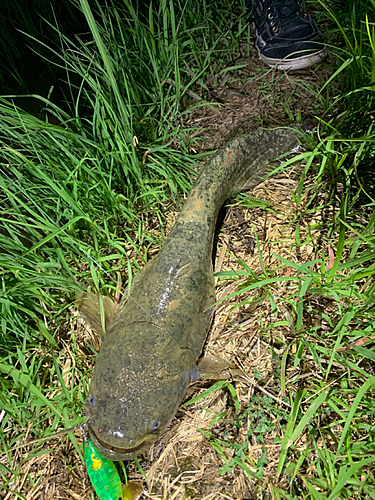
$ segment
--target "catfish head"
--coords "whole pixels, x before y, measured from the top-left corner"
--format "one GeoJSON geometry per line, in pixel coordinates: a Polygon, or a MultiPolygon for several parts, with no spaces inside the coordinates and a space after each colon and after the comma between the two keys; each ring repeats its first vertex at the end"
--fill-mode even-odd
{"type": "Polygon", "coordinates": [[[188,349],[181,349],[156,325],[145,322],[127,325],[131,332],[127,337],[128,343],[117,342],[118,338],[124,340],[123,336],[110,332],[111,339],[106,338],[97,360],[84,409],[87,416],[90,436],[99,453],[111,460],[120,461],[130,459],[145,452],[157,439],[163,429],[167,427],[175,414],[190,382],[198,378],[198,372],[192,352],[188,349]]]}

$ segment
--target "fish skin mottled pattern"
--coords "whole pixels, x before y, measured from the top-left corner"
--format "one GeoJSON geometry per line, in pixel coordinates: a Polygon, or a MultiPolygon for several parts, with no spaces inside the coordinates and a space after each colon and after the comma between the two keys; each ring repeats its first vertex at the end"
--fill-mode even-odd
{"type": "Polygon", "coordinates": [[[194,185],[177,220],[160,252],[134,278],[129,296],[122,304],[112,324],[106,332],[101,350],[98,355],[85,408],[88,419],[90,435],[99,453],[112,460],[126,460],[142,453],[153,442],[174,416],[191,380],[197,379],[196,362],[201,353],[211,321],[211,313],[215,298],[212,262],[212,249],[216,219],[223,202],[247,185],[259,183],[269,172],[269,162],[297,146],[301,130],[308,129],[309,125],[300,125],[298,130],[291,128],[266,129],[258,128],[229,141],[210,158],[194,185]]]}

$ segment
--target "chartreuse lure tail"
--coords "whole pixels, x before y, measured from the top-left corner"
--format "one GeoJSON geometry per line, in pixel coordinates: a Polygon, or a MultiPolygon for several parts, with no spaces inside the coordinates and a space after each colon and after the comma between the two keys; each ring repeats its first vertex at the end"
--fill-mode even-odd
{"type": "Polygon", "coordinates": [[[116,468],[113,462],[100,455],[94,446],[93,442],[85,436],[84,445],[84,452],[85,462],[91,482],[100,500],[122,500],[123,496],[122,490],[122,486],[120,478],[116,468]]]}

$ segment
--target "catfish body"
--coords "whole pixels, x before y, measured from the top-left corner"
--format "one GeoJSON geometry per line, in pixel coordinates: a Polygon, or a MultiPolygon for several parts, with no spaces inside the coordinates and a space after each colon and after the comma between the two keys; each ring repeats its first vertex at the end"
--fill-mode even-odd
{"type": "Polygon", "coordinates": [[[123,302],[112,324],[106,332],[93,374],[85,409],[88,419],[90,436],[99,452],[110,460],[126,460],[142,453],[153,442],[174,416],[186,392],[188,384],[200,376],[196,364],[201,353],[211,321],[212,307],[215,301],[212,261],[212,248],[217,215],[225,200],[249,184],[255,185],[263,179],[269,170],[269,161],[297,146],[299,131],[287,128],[269,129],[260,128],[231,140],[213,155],[204,168],[193,187],[177,220],[160,252],[134,278],[129,296],[123,302]]]}

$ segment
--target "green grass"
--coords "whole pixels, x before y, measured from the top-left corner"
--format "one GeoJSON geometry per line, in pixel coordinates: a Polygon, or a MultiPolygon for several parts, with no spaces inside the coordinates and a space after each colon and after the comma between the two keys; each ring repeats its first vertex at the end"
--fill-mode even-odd
{"type": "MultiPolygon", "coordinates": [[[[3,306],[7,313],[3,320],[3,334],[5,341],[22,336],[40,338],[35,318],[56,306],[62,293],[72,295],[77,288],[92,283],[97,290],[117,285],[117,272],[129,265],[136,268],[147,259],[149,245],[161,246],[160,237],[151,235],[146,228],[163,226],[163,213],[171,202],[178,200],[177,193],[187,192],[196,173],[192,167],[198,163],[188,153],[188,145],[182,137],[189,137],[189,130],[180,127],[175,114],[185,93],[202,75],[210,72],[210,51],[203,62],[190,31],[175,14],[172,3],[162,2],[157,13],[150,9],[146,24],[142,24],[132,4],[128,2],[121,13],[114,9],[99,13],[104,24],[100,26],[95,20],[87,2],[82,0],[82,8],[88,20],[93,39],[75,46],[65,36],[61,36],[62,53],[52,52],[66,66],[68,80],[72,73],[81,80],[78,90],[71,84],[72,94],[77,96],[72,105],[72,117],[48,100],[44,102],[46,110],[60,122],[61,126],[44,123],[12,106],[4,100],[0,103],[2,158],[3,162],[1,179],[3,212],[2,267],[5,271],[3,306]],[[180,80],[183,72],[184,90],[167,82],[180,80]],[[21,328],[25,312],[33,319],[21,328]],[[171,143],[178,140],[179,151],[171,143]],[[133,256],[128,260],[126,251],[133,256]]],[[[196,28],[205,44],[208,29],[202,25],[196,28]]],[[[64,313],[66,301],[53,312],[54,317],[64,313]]]]}
{"type": "MultiPolygon", "coordinates": [[[[162,244],[166,210],[190,189],[199,157],[190,155],[193,129],[184,126],[183,117],[192,107],[204,106],[207,79],[226,76],[241,39],[248,35],[245,19],[238,15],[230,22],[226,10],[208,2],[158,2],[150,8],[127,1],[116,8],[106,8],[81,0],[80,5],[90,31],[74,41],[57,30],[60,47],[41,47],[65,69],[71,92],[69,114],[47,99],[43,105],[60,125],[43,122],[17,109],[7,98],[0,101],[1,184],[0,261],[1,286],[0,367],[1,453],[0,472],[5,489],[19,496],[16,488],[25,462],[50,450],[37,448],[16,463],[10,450],[25,440],[51,434],[57,428],[68,428],[83,421],[81,409],[86,396],[94,349],[87,341],[77,340],[69,311],[77,291],[90,287],[112,297],[132,276],[162,244]]],[[[263,339],[283,345],[273,379],[283,394],[283,407],[262,393],[255,395],[247,408],[240,407],[234,384],[221,381],[192,401],[196,403],[218,388],[230,393],[232,413],[215,415],[205,436],[224,461],[219,473],[225,475],[240,467],[257,486],[259,494],[268,487],[274,498],[375,498],[373,470],[375,440],[374,423],[373,327],[375,322],[374,293],[374,181],[370,170],[374,157],[374,134],[373,125],[375,66],[374,1],[370,0],[366,11],[354,6],[350,16],[326,11],[337,64],[331,78],[320,91],[329,102],[311,151],[298,156],[307,165],[294,196],[295,249],[313,245],[317,257],[301,264],[279,255],[279,265],[257,274],[245,265],[238,271],[219,273],[221,279],[239,281],[237,289],[223,300],[236,299],[236,308],[250,303],[254,289],[273,307],[274,322],[262,330],[263,339]],[[262,446],[264,435],[279,429],[280,458],[273,483],[263,478],[268,461],[266,447],[256,464],[246,453],[251,439],[262,446]],[[249,417],[252,421],[243,443],[231,438],[218,439],[211,430],[224,419],[229,428],[238,429],[249,417]],[[306,357],[312,360],[320,378],[311,370],[308,386],[298,379],[286,381],[287,365],[303,371],[306,357]],[[319,222],[313,218],[337,204],[330,217],[319,222]],[[288,342],[276,336],[280,326],[289,330],[288,342]],[[315,178],[315,188],[306,191],[304,180],[315,178]],[[287,295],[278,295],[277,284],[287,285],[287,295]],[[330,88],[342,90],[331,98],[330,88]],[[312,221],[305,231],[304,219],[312,221]],[[276,305],[283,304],[284,315],[276,305]]],[[[240,202],[245,206],[274,210],[268,203],[241,195],[240,202]]],[[[37,45],[36,36],[31,31],[31,40],[37,45]]],[[[70,434],[73,445],[78,449],[76,439],[70,434]]]]}

